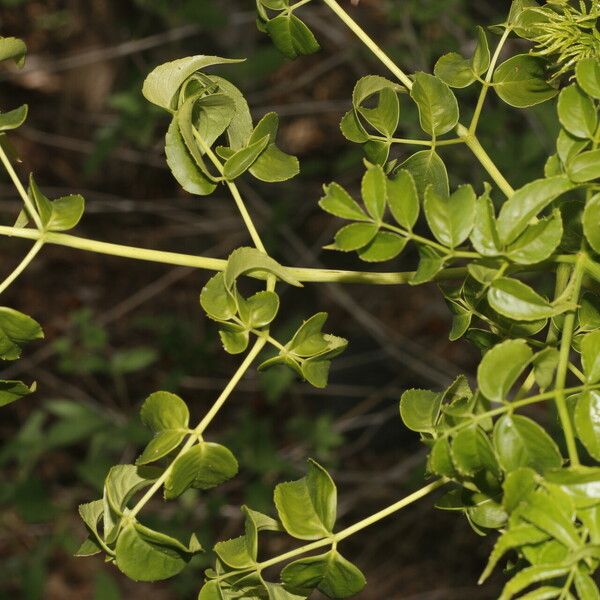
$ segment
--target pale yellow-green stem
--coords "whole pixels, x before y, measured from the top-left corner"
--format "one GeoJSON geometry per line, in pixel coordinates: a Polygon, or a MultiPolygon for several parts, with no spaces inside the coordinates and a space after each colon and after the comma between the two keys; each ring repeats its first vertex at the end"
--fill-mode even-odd
{"type": "Polygon", "coordinates": [[[186,442],[181,448],[177,456],[134,506],[127,514],[131,518],[135,517],[144,506],[163,485],[171,473],[176,460],[195,444],[223,406],[237,385],[265,345],[267,341],[265,337],[259,337],[221,393],[210,409],[196,427],[186,442]]]}
{"type": "Polygon", "coordinates": [[[263,570],[269,567],[318,549],[336,544],[356,533],[388,517],[415,502],[427,496],[447,483],[446,479],[439,479],[423,487],[395,503],[352,525],[331,536],[305,545],[268,560],[258,563],[258,569],[263,570]]]}
{"type": "Polygon", "coordinates": [[[45,242],[43,237],[37,240],[30,250],[14,270],[4,280],[0,285],[0,294],[2,294],[22,273],[33,260],[42,248],[45,242]]]}
{"type": "Polygon", "coordinates": [[[0,159],[19,194],[20,195],[29,215],[33,220],[36,226],[39,230],[43,230],[43,224],[40,217],[35,208],[32,201],[15,171],[1,143],[0,146],[0,159]]]}
{"type": "MultiPolygon", "coordinates": [[[[576,310],[571,310],[564,318],[559,357],[555,383],[555,401],[564,434],[571,466],[576,466],[580,464],[575,436],[566,400],[565,387],[570,358],[576,314],[576,310]]],[[[572,281],[570,285],[571,290],[571,301],[577,303],[580,297],[586,262],[586,255],[581,253],[574,267],[572,281]]]]}

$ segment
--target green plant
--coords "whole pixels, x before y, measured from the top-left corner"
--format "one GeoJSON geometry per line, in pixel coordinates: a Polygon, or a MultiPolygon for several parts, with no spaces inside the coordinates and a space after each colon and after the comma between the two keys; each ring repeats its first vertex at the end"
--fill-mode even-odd
{"type": "MultiPolygon", "coordinates": [[[[384,273],[283,267],[268,255],[235,181],[246,173],[264,182],[284,182],[299,173],[298,160],[277,148],[278,117],[272,112],[254,125],[242,93],[229,81],[205,70],[235,60],[197,55],[158,66],[144,82],[144,97],[170,114],[165,150],[172,173],[186,191],[206,197],[222,184],[229,189],[255,246],[236,249],[226,261],[103,243],[65,234],[83,215],[83,198],[75,195],[48,201],[32,179],[27,193],[9,162],[4,136],[0,156],[25,205],[15,227],[0,226],[1,234],[34,240],[34,247],[0,287],[4,292],[46,243],[113,255],[217,271],[200,293],[200,305],[217,326],[225,351],[246,356],[207,414],[194,427],[185,401],[169,392],[155,392],[142,404],[141,419],[154,436],[133,465],[115,465],[105,480],[103,498],[79,507],[89,534],[78,555],[102,554],[133,580],[155,581],[177,575],[202,548],[194,534],[184,542],[150,528],[141,521],[142,510],[160,490],[171,501],[191,487],[208,491],[236,475],[239,463],[228,448],[203,436],[235,387],[267,345],[276,351],[258,369],[284,364],[315,387],[326,387],[331,360],[346,349],[346,340],[324,332],[326,313],[311,315],[285,344],[272,336],[271,327],[279,311],[278,285],[300,286],[310,281],[386,285],[439,283],[453,317],[450,340],[468,339],[482,351],[475,392],[463,375],[443,391],[409,390],[400,399],[400,416],[408,428],[418,433],[429,451],[427,470],[432,480],[417,491],[353,525],[336,531],[337,489],[328,472],[311,460],[305,478],[277,485],[273,496],[278,519],[244,507],[244,535],[215,544],[215,568],[207,570],[199,600],[306,598],[317,588],[331,598],[347,598],[363,590],[366,578],[338,550],[344,540],[435,491],[446,488],[438,507],[462,512],[477,533],[498,535],[482,583],[507,552],[512,554],[502,598],[599,598],[594,576],[600,559],[600,300],[598,296],[600,240],[600,59],[597,52],[596,8],[585,3],[514,1],[505,22],[493,28],[501,37],[491,53],[486,30],[478,28],[474,53],[468,59],[454,52],[440,57],[432,74],[405,74],[335,0],[322,0],[396,77],[366,76],[355,85],[351,110],[342,118],[341,131],[348,140],[361,145],[366,157],[360,204],[338,183],[326,185],[320,207],[345,222],[328,249],[356,253],[363,262],[389,262],[412,243],[421,257],[414,273],[384,273]],[[558,98],[557,112],[561,130],[542,177],[515,190],[484,149],[476,134],[490,89],[509,106],[524,109],[558,98]],[[465,145],[492,180],[478,194],[469,183],[451,190],[442,151],[453,145],[465,145]],[[306,543],[271,559],[259,560],[259,532],[283,532],[306,543]],[[406,92],[417,107],[424,139],[398,138],[401,99],[406,92]],[[456,89],[480,85],[479,96],[468,125],[461,124],[456,89]],[[539,404],[554,404],[557,417],[554,435],[520,410],[539,404]],[[500,64],[501,51],[513,33],[532,42],[532,53],[514,55],[500,64]],[[277,583],[265,579],[265,570],[287,562],[277,583]],[[557,28],[570,34],[554,47],[545,36],[557,28]],[[398,145],[421,148],[401,162],[395,155],[398,145]],[[542,293],[551,281],[556,289],[552,301],[542,293]]],[[[290,59],[319,50],[319,42],[295,12],[312,1],[256,0],[259,26],[290,59]]],[[[0,309],[3,360],[17,359],[22,344],[42,336],[39,324],[12,309],[0,309]]],[[[33,390],[21,382],[4,382],[0,400],[4,405],[33,390]]],[[[1,57],[22,61],[24,45],[6,37],[0,43],[1,57]]],[[[25,107],[0,115],[2,131],[18,127],[27,115],[25,107]]]]}

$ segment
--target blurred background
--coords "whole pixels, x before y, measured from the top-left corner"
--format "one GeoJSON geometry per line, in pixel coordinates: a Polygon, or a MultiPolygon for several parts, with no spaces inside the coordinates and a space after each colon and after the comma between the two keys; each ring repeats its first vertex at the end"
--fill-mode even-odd
{"type": "MultiPolygon", "coordinates": [[[[145,75],[157,64],[193,53],[248,58],[247,62],[220,70],[246,93],[256,119],[273,109],[281,115],[281,146],[301,159],[302,175],[284,185],[266,185],[243,179],[241,190],[271,254],[285,265],[365,268],[355,258],[322,251],[340,224],[317,209],[322,184],[334,180],[357,192],[362,170],[360,149],[344,141],[337,127],[357,79],[367,73],[387,74],[318,0],[300,12],[324,46],[320,54],[289,63],[256,28],[251,0],[0,0],[0,34],[24,38],[30,51],[24,70],[3,69],[0,75],[0,105],[3,110],[28,102],[31,117],[11,138],[22,160],[19,171],[23,179],[31,170],[48,197],[82,192],[88,204],[78,235],[150,248],[222,257],[249,240],[231,199],[221,189],[209,198],[190,197],[177,186],[162,157],[166,117],[143,99],[140,90],[145,75]]],[[[208,273],[102,256],[48,246],[1,302],[30,314],[45,327],[46,341],[28,347],[22,360],[4,367],[2,377],[38,381],[39,392],[3,410],[0,425],[0,599],[44,600],[195,599],[211,554],[195,559],[181,577],[156,585],[131,583],[100,558],[76,559],[71,556],[85,535],[76,506],[98,496],[109,466],[133,461],[148,437],[137,416],[145,396],[159,388],[177,392],[190,404],[194,421],[206,411],[238,363],[221,350],[215,328],[202,314],[197,299],[208,273]]],[[[205,547],[238,534],[241,526],[240,504],[272,512],[271,493],[275,483],[302,475],[308,455],[330,468],[340,492],[340,523],[349,524],[404,496],[423,482],[424,456],[416,435],[403,429],[398,414],[400,392],[409,387],[442,388],[460,371],[472,375],[478,356],[468,344],[447,342],[449,315],[435,286],[370,288],[319,284],[285,293],[275,336],[282,339],[312,311],[329,311],[328,330],[351,340],[348,351],[334,362],[329,388],[319,391],[297,381],[289,371],[250,372],[209,430],[208,438],[228,444],[240,460],[240,476],[210,493],[187,492],[178,502],[150,504],[144,514],[150,525],[175,533],[196,530],[205,547]]],[[[430,498],[344,543],[342,551],[364,571],[370,583],[360,599],[447,600],[497,597],[498,579],[480,589],[475,585],[493,541],[476,535],[460,515],[435,511],[430,498]]],[[[406,70],[431,70],[438,56],[452,50],[472,52],[475,25],[502,22],[509,0],[361,0],[358,7],[342,2],[406,70]]],[[[555,135],[551,106],[524,113],[502,106],[491,96],[480,128],[485,145],[515,186],[540,175],[555,135]]],[[[484,177],[468,153],[455,146],[443,152],[455,185],[469,181],[480,187],[484,177]]],[[[12,225],[21,205],[3,173],[0,188],[0,221],[12,225]]],[[[9,273],[29,247],[23,241],[0,239],[2,272],[9,273]]],[[[404,99],[401,120],[406,137],[417,134],[416,113],[404,99]]],[[[416,257],[409,252],[383,270],[414,270],[416,257]]],[[[466,119],[474,103],[473,91],[459,93],[466,119]]],[[[275,536],[262,550],[281,553],[288,543],[275,536]]],[[[521,42],[514,40],[507,49],[513,53],[521,42]]]]}

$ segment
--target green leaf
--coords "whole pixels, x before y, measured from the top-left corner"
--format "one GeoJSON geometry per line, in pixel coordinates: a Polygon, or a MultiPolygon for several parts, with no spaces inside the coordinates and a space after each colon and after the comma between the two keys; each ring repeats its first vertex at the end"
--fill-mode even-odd
{"type": "Polygon", "coordinates": [[[512,244],[527,227],[532,219],[536,216],[553,201],[561,195],[575,187],[566,176],[556,176],[551,178],[537,180],[528,184],[516,191],[510,199],[503,204],[498,219],[498,233],[502,244],[512,244]]]}
{"type": "Polygon", "coordinates": [[[571,181],[578,183],[590,181],[600,178],[600,150],[593,150],[584,152],[573,158],[570,162],[567,168],[567,172],[571,181]]]}
{"type": "Polygon", "coordinates": [[[301,366],[301,372],[304,379],[313,386],[321,389],[327,386],[328,379],[331,362],[329,360],[313,359],[308,359],[303,362],[301,366]]]}
{"type": "Polygon", "coordinates": [[[6,131],[13,130],[21,126],[26,120],[28,112],[28,105],[23,105],[15,109],[4,113],[0,113],[0,131],[6,131]]]}
{"type": "Polygon", "coordinates": [[[417,72],[414,77],[414,83],[410,93],[411,97],[418,106],[421,126],[424,131],[433,137],[437,137],[449,132],[458,124],[459,112],[457,100],[450,88],[438,77],[421,72],[417,72]]]}
{"type": "Polygon", "coordinates": [[[270,183],[281,182],[286,181],[296,176],[300,171],[300,167],[298,159],[294,156],[288,154],[279,149],[274,143],[270,143],[249,169],[249,172],[256,178],[262,181],[270,183]]]}
{"type": "Polygon", "coordinates": [[[501,417],[497,422],[494,429],[494,445],[499,462],[504,471],[508,472],[513,471],[521,467],[529,467],[540,473],[544,473],[548,469],[557,468],[562,465],[562,457],[556,444],[544,429],[527,417],[507,414],[501,417]]]}
{"type": "Polygon", "coordinates": [[[27,395],[36,391],[36,384],[34,383],[30,386],[28,386],[24,383],[20,381],[14,381],[0,380],[0,407],[2,407],[12,403],[27,395]]]}
{"type": "Polygon", "coordinates": [[[26,46],[23,40],[13,37],[0,37],[0,61],[12,59],[19,68],[23,67],[27,50],[26,46]]]}
{"type": "Polygon", "coordinates": [[[330,536],[335,525],[337,506],[337,493],[335,484],[326,470],[313,460],[309,460],[307,475],[302,479],[277,485],[274,494],[274,500],[282,525],[289,534],[297,539],[314,540],[330,536]]]}
{"type": "MultiPolygon", "coordinates": [[[[117,465],[111,468],[106,478],[104,486],[105,498],[107,502],[105,505],[104,524],[106,529],[108,518],[109,508],[118,514],[124,513],[127,504],[134,494],[152,483],[152,478],[148,477],[148,473],[153,475],[157,472],[146,469],[126,464],[124,465],[117,465]]],[[[109,532],[105,530],[105,538],[109,537],[109,532]]]]}
{"type": "Polygon", "coordinates": [[[494,73],[493,79],[494,89],[503,101],[512,106],[519,108],[527,108],[544,102],[552,98],[558,93],[557,89],[547,83],[545,71],[546,63],[544,59],[526,54],[520,54],[509,59],[500,65],[494,73]]]}
{"type": "Polygon", "coordinates": [[[200,296],[200,303],[205,312],[212,318],[218,320],[223,321],[231,319],[237,313],[237,308],[234,296],[228,291],[225,283],[224,274],[221,272],[213,276],[202,289],[200,296]]]}
{"type": "Polygon", "coordinates": [[[235,108],[235,112],[227,131],[227,136],[230,148],[234,150],[238,150],[246,146],[253,132],[253,123],[248,104],[241,91],[235,86],[227,80],[219,76],[211,75],[210,82],[216,86],[220,93],[227,95],[234,102],[235,108]]]}
{"type": "Polygon", "coordinates": [[[449,198],[438,195],[432,186],[428,187],[425,193],[424,209],[426,218],[431,231],[439,242],[447,247],[454,248],[458,246],[467,239],[474,225],[476,197],[471,185],[462,185],[449,198]]]}
{"type": "Polygon", "coordinates": [[[557,368],[560,354],[559,349],[552,347],[548,347],[536,354],[533,360],[534,372],[535,380],[541,391],[543,391],[549,387],[554,381],[554,374],[557,368]]]}
{"type": "Polygon", "coordinates": [[[471,61],[472,69],[476,74],[481,75],[489,68],[491,59],[487,35],[484,28],[480,26],[477,26],[477,44],[471,61]]]}
{"type": "Polygon", "coordinates": [[[582,140],[578,139],[563,129],[561,129],[558,137],[556,146],[558,155],[564,167],[568,165],[571,159],[583,151],[589,144],[589,140],[582,140]]]}
{"type": "Polygon", "coordinates": [[[93,543],[82,545],[76,555],[79,556],[88,556],[96,554],[102,550],[107,548],[102,539],[98,530],[98,523],[104,512],[104,508],[102,500],[98,500],[88,503],[79,505],[78,511],[90,535],[87,539],[93,543]]]}
{"type": "Polygon", "coordinates": [[[215,443],[199,442],[174,461],[170,472],[164,484],[165,499],[172,499],[179,496],[190,487],[206,490],[217,486],[235,476],[238,471],[238,463],[231,451],[224,446],[215,443]]]}
{"type": "Polygon", "coordinates": [[[34,340],[43,338],[44,336],[41,326],[32,318],[20,312],[10,308],[4,307],[0,307],[0,360],[17,360],[21,355],[21,347],[25,344],[34,340]]]}
{"type": "Polygon", "coordinates": [[[419,151],[408,158],[405,162],[400,165],[399,169],[408,171],[413,177],[420,197],[423,197],[428,186],[431,185],[437,194],[443,197],[449,197],[449,184],[447,171],[444,163],[434,149],[419,151]]]}
{"type": "Polygon", "coordinates": [[[169,111],[174,111],[177,107],[177,93],[182,85],[190,76],[204,68],[215,65],[237,63],[242,61],[214,56],[198,55],[179,59],[157,66],[145,79],[142,90],[144,97],[150,102],[169,111]]]}
{"type": "MultiPolygon", "coordinates": [[[[577,550],[581,545],[581,541],[569,507],[562,502],[557,501],[557,497],[542,490],[538,490],[528,496],[519,509],[519,516],[533,524],[553,537],[566,547],[572,550],[577,550]]],[[[565,497],[561,494],[558,498],[565,497]]]]}
{"type": "Polygon", "coordinates": [[[582,600],[600,600],[600,593],[596,583],[592,578],[592,577],[580,571],[578,571],[575,575],[574,581],[578,596],[582,600]]]}
{"type": "Polygon", "coordinates": [[[521,467],[506,473],[502,487],[504,493],[502,503],[505,509],[509,514],[514,512],[527,497],[531,493],[537,488],[538,484],[537,479],[540,479],[534,469],[521,467]]]}
{"type": "Polygon", "coordinates": [[[509,600],[517,594],[531,585],[565,576],[569,573],[570,567],[550,565],[537,565],[524,568],[519,572],[505,585],[498,600],[509,600]]]}
{"type": "Polygon", "coordinates": [[[317,52],[320,48],[319,44],[310,29],[297,17],[293,14],[280,15],[270,20],[266,24],[266,29],[276,47],[288,58],[293,59],[301,55],[308,55],[317,52]]]}
{"type": "Polygon", "coordinates": [[[249,344],[249,331],[246,327],[228,323],[222,323],[223,328],[219,330],[219,336],[226,352],[233,355],[240,354],[246,351],[249,344]]]}
{"type": "Polygon", "coordinates": [[[170,578],[182,571],[191,557],[170,546],[158,544],[141,533],[130,523],[123,530],[117,538],[115,563],[120,570],[130,578],[136,581],[158,581],[170,578]]]}
{"type": "Polygon", "coordinates": [[[334,550],[324,554],[300,559],[286,566],[281,573],[281,577],[285,586],[304,595],[311,593],[313,589],[318,589],[330,598],[348,598],[360,592],[366,585],[366,579],[359,569],[334,550]]]}
{"type": "Polygon", "coordinates": [[[474,494],[471,498],[472,505],[466,508],[466,513],[470,523],[482,528],[489,529],[499,529],[505,525],[508,516],[500,504],[495,501],[484,494],[474,494]]]}
{"type": "Polygon", "coordinates": [[[245,535],[235,538],[219,542],[214,546],[214,550],[221,561],[234,569],[242,569],[251,567],[256,563],[256,558],[251,555],[248,550],[247,541],[245,535]]]}
{"type": "Polygon", "coordinates": [[[397,93],[405,92],[405,88],[399,84],[378,75],[368,75],[358,80],[353,90],[352,97],[352,103],[355,110],[363,108],[364,102],[385,89],[390,89],[397,93]]]}
{"type": "Polygon", "coordinates": [[[512,387],[532,359],[533,353],[525,340],[517,339],[503,342],[495,346],[485,354],[478,368],[477,379],[480,390],[489,400],[500,403],[508,400],[508,395],[512,387]]]}
{"type": "Polygon", "coordinates": [[[71,229],[77,225],[83,215],[85,202],[82,196],[78,195],[70,195],[51,201],[45,197],[35,182],[32,174],[29,183],[29,195],[35,206],[44,226],[47,231],[65,231],[71,229]]]}
{"type": "Polygon", "coordinates": [[[598,116],[593,102],[581,89],[577,84],[571,84],[562,90],[559,96],[558,103],[558,114],[560,122],[564,129],[577,138],[593,139],[598,123],[598,116]]]}
{"type": "Polygon", "coordinates": [[[329,248],[347,252],[361,249],[371,242],[379,230],[379,225],[371,223],[353,223],[340,229],[336,234],[334,240],[334,244],[329,248]]]}
{"type": "Polygon", "coordinates": [[[457,52],[451,52],[442,56],[437,62],[434,69],[434,74],[440,79],[453,88],[465,88],[472,84],[476,78],[471,65],[470,61],[457,52]]]}
{"type": "Polygon", "coordinates": [[[444,258],[431,248],[427,246],[419,246],[418,250],[420,258],[419,264],[417,270],[412,278],[409,282],[410,285],[419,285],[433,280],[438,273],[443,269],[444,263],[444,258]]]}
{"type": "Polygon", "coordinates": [[[393,136],[398,126],[400,114],[400,105],[397,93],[392,87],[384,87],[379,92],[379,99],[376,108],[367,108],[359,106],[355,108],[365,120],[379,133],[389,138],[393,136]]]}
{"type": "Polygon", "coordinates": [[[438,438],[434,443],[428,458],[427,467],[428,472],[445,477],[453,478],[457,476],[457,472],[452,459],[450,444],[447,438],[438,438]]]}
{"type": "Polygon", "coordinates": [[[189,425],[189,411],[187,405],[181,398],[174,394],[164,391],[160,391],[152,394],[145,400],[140,410],[141,419],[144,424],[155,433],[167,430],[187,429],[189,425]]]}
{"type": "Polygon", "coordinates": [[[327,350],[329,345],[328,340],[321,330],[325,323],[328,316],[326,312],[321,312],[314,315],[302,323],[286,347],[299,356],[306,357],[319,356],[327,350]]]}
{"type": "Polygon", "coordinates": [[[594,384],[600,381],[600,330],[597,330],[585,335],[581,343],[582,363],[587,382],[590,384],[594,384]]]}
{"type": "Polygon", "coordinates": [[[487,294],[488,301],[492,309],[504,316],[517,321],[535,321],[541,319],[550,318],[572,309],[573,305],[566,303],[553,305],[527,285],[519,280],[503,277],[495,280],[490,287],[487,294]]]}
{"type": "Polygon", "coordinates": [[[408,230],[412,230],[417,221],[420,212],[419,197],[414,179],[410,172],[406,170],[400,170],[395,177],[387,179],[387,196],[390,212],[398,224],[408,230]]]}
{"type": "Polygon", "coordinates": [[[433,433],[439,416],[442,400],[442,395],[433,391],[416,389],[412,389],[403,392],[400,402],[400,415],[406,427],[414,431],[433,433]]]}
{"type": "Polygon", "coordinates": [[[595,194],[586,204],[583,216],[583,228],[585,236],[591,247],[596,253],[600,253],[600,194],[595,194]]]}
{"type": "Polygon", "coordinates": [[[265,135],[269,135],[269,142],[265,150],[258,157],[249,170],[252,175],[261,181],[270,182],[281,182],[290,179],[299,173],[299,163],[297,158],[287,154],[280,150],[275,143],[277,133],[279,124],[279,119],[276,113],[272,112],[264,116],[255,128],[250,138],[250,142],[257,142],[265,135]]]}
{"type": "Polygon", "coordinates": [[[271,323],[275,318],[279,309],[279,297],[275,292],[269,291],[260,291],[255,294],[246,300],[240,298],[238,301],[240,318],[244,324],[249,328],[261,328],[271,323]]]}
{"type": "Polygon", "coordinates": [[[585,292],[580,300],[580,306],[578,315],[579,327],[583,332],[588,332],[600,328],[600,297],[590,292],[585,292]]]}
{"type": "Polygon", "coordinates": [[[454,437],[451,444],[452,457],[455,465],[459,472],[467,476],[473,476],[479,471],[484,470],[488,470],[495,474],[499,473],[499,470],[493,447],[488,437],[482,429],[476,425],[472,425],[460,430],[454,437]]]}
{"type": "Polygon", "coordinates": [[[360,206],[348,193],[343,187],[336,183],[332,183],[324,186],[325,196],[319,200],[319,206],[325,211],[340,218],[351,220],[369,220],[369,218],[360,206]]]}
{"type": "Polygon", "coordinates": [[[340,122],[340,130],[344,137],[348,140],[355,143],[363,144],[369,141],[370,137],[361,123],[356,110],[352,109],[343,116],[340,122]]]}
{"type": "Polygon", "coordinates": [[[543,219],[532,225],[529,225],[521,235],[511,244],[506,248],[505,255],[511,260],[519,264],[533,264],[541,262],[549,258],[555,251],[561,242],[563,234],[563,226],[560,211],[555,210],[551,216],[543,219]]]}
{"type": "Polygon", "coordinates": [[[223,168],[223,175],[229,182],[240,176],[250,168],[255,163],[259,156],[265,149],[269,142],[269,136],[267,135],[256,141],[251,143],[246,147],[239,150],[225,161],[223,168]]]}
{"type": "Polygon", "coordinates": [[[369,166],[365,174],[362,179],[361,188],[361,195],[367,211],[375,221],[380,222],[383,216],[387,202],[387,182],[385,174],[381,166],[380,165],[369,166]]]}
{"type": "Polygon", "coordinates": [[[474,225],[470,237],[470,239],[476,251],[483,255],[493,257],[501,253],[500,247],[501,245],[498,235],[493,203],[490,197],[490,191],[488,188],[485,193],[477,199],[475,207],[474,225]]]}
{"type": "Polygon", "coordinates": [[[490,54],[488,42],[485,30],[481,27],[477,27],[478,40],[473,57],[470,59],[466,59],[460,54],[453,52],[442,56],[435,65],[434,74],[452,87],[459,88],[463,88],[472,84],[475,80],[477,76],[482,74],[488,69],[490,62],[490,54]]]}
{"type": "Polygon", "coordinates": [[[481,584],[488,578],[499,561],[508,551],[519,548],[526,545],[538,543],[548,539],[548,535],[531,525],[523,524],[511,528],[503,533],[497,540],[491,553],[486,567],[480,578],[478,583],[481,584]]]}
{"type": "Polygon", "coordinates": [[[274,275],[281,280],[291,285],[302,288],[302,284],[289,274],[289,269],[282,266],[273,259],[256,249],[245,247],[236,249],[229,257],[226,268],[224,272],[224,281],[227,288],[231,290],[232,286],[240,276],[252,274],[258,272],[269,273],[274,275]]]}
{"type": "Polygon", "coordinates": [[[156,434],[146,447],[143,452],[136,460],[136,465],[145,465],[158,460],[167,455],[180,445],[186,435],[186,431],[166,430],[156,434]]]}
{"type": "Polygon", "coordinates": [[[600,460],[600,394],[596,391],[589,391],[580,395],[575,410],[574,419],[577,435],[591,456],[596,460],[600,460]]]}
{"type": "Polygon", "coordinates": [[[216,189],[216,185],[205,175],[192,158],[182,136],[177,118],[173,118],[170,124],[165,137],[165,150],[167,163],[174,177],[184,190],[192,194],[203,196],[209,195],[216,189]]]}
{"type": "Polygon", "coordinates": [[[406,245],[408,240],[394,233],[386,232],[379,232],[369,243],[369,244],[358,251],[359,256],[363,261],[370,262],[381,262],[390,260],[396,257],[402,252],[406,245]]]}
{"type": "MultiPolygon", "coordinates": [[[[600,468],[596,467],[580,467],[563,468],[545,473],[545,479],[549,486],[558,488],[562,493],[566,494],[578,510],[577,513],[579,518],[584,522],[584,512],[582,509],[593,507],[597,510],[600,500],[600,468]]],[[[590,532],[595,544],[599,542],[595,539],[599,537],[593,530],[599,526],[594,526],[586,522],[584,523],[590,532]]],[[[600,512],[595,516],[600,517],[600,512]]]]}
{"type": "Polygon", "coordinates": [[[596,99],[600,99],[600,61],[596,58],[585,58],[578,61],[576,67],[576,75],[578,84],[586,94],[596,99]]]}
{"type": "Polygon", "coordinates": [[[228,95],[223,93],[212,93],[208,95],[202,95],[196,94],[189,96],[190,106],[193,107],[188,116],[196,130],[198,135],[203,141],[206,147],[212,147],[215,142],[219,138],[225,133],[232,122],[236,112],[236,108],[234,99],[228,95]]]}

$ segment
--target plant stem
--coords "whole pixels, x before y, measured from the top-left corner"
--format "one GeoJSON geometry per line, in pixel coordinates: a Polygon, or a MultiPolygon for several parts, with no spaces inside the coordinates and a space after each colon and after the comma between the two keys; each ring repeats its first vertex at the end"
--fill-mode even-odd
{"type": "Polygon", "coordinates": [[[429,147],[436,146],[447,146],[461,144],[465,141],[461,138],[454,138],[441,140],[437,140],[435,143],[430,140],[422,140],[403,138],[394,138],[396,137],[389,138],[382,136],[378,136],[372,135],[370,139],[398,144],[411,145],[416,145],[429,147]]]}
{"type": "MultiPolygon", "coordinates": [[[[266,250],[259,235],[238,189],[236,183],[226,180],[225,181],[236,204],[248,231],[256,248],[267,255],[266,250]]],[[[204,141],[196,129],[194,127],[193,133],[201,148],[215,166],[222,176],[224,172],[224,168],[222,163],[212,150],[204,141]]]]}
{"type": "MultiPolygon", "coordinates": [[[[516,409],[540,402],[550,400],[556,397],[557,389],[535,395],[524,399],[511,402],[496,409],[477,414],[473,418],[451,428],[443,432],[445,437],[452,435],[458,431],[475,423],[501,415],[507,412],[511,412],[516,409]]],[[[564,394],[574,394],[586,391],[600,389],[600,384],[590,385],[585,384],[577,387],[567,388],[563,390],[564,394]]]]}
{"type": "MultiPolygon", "coordinates": [[[[215,271],[224,271],[227,261],[222,259],[148,249],[88,239],[62,233],[49,232],[44,234],[45,243],[91,252],[119,257],[171,265],[191,267],[215,271]]],[[[368,272],[296,267],[288,267],[291,275],[300,281],[307,283],[349,283],[381,285],[409,284],[415,272],[368,272]]],[[[0,226],[0,235],[36,240],[42,238],[42,233],[33,229],[0,226]]],[[[459,279],[467,274],[466,268],[458,267],[446,269],[437,274],[435,280],[448,280],[459,279]]],[[[250,276],[260,279],[265,279],[259,274],[250,276]]]]}
{"type": "Polygon", "coordinates": [[[0,158],[9,176],[22,199],[27,211],[39,230],[43,230],[43,225],[41,219],[36,210],[27,192],[21,182],[5,152],[1,143],[0,145],[0,158]]]}
{"type": "MultiPolygon", "coordinates": [[[[335,0],[322,0],[327,5],[397,78],[410,90],[412,87],[412,81],[366,33],[343,9],[335,0]]],[[[477,139],[468,129],[461,124],[457,124],[457,131],[460,139],[464,141],[503,192],[509,197],[514,193],[514,190],[498,169],[477,139]]],[[[434,140],[433,145],[440,145],[434,140]]]]}
{"type": "Polygon", "coordinates": [[[412,81],[374,41],[350,16],[335,0],[322,0],[373,53],[405,86],[409,91],[412,87],[412,81]]]}
{"type": "Polygon", "coordinates": [[[514,189],[501,173],[495,164],[481,145],[478,139],[462,125],[457,125],[457,132],[479,161],[498,186],[507,197],[511,197],[514,193],[514,189]]]}
{"type": "Polygon", "coordinates": [[[38,239],[30,250],[18,265],[12,272],[0,285],[0,295],[14,282],[33,260],[42,248],[45,242],[44,238],[42,237],[38,239]]]}
{"type": "MultiPolygon", "coordinates": [[[[0,235],[25,239],[38,240],[43,237],[46,243],[96,253],[118,257],[170,265],[204,269],[211,271],[223,271],[228,263],[223,259],[149,249],[100,241],[62,233],[50,232],[43,233],[34,229],[0,226],[0,235]]],[[[371,272],[308,268],[304,267],[287,267],[291,276],[304,283],[335,283],[381,285],[394,285],[409,284],[416,272],[371,272]]],[[[441,270],[432,281],[445,281],[461,279],[468,274],[466,267],[455,267],[441,270]]],[[[554,263],[574,264],[576,258],[571,255],[556,255],[541,265],[534,265],[534,270],[552,268],[554,263]]],[[[593,275],[596,271],[600,280],[600,266],[589,259],[586,262],[586,269],[593,275]]],[[[508,272],[519,272],[528,270],[515,264],[508,272]]],[[[266,279],[262,274],[252,274],[248,276],[258,279],[266,279]]]]}
{"type": "MultiPolygon", "coordinates": [[[[573,427],[566,402],[565,387],[569,363],[576,314],[576,310],[571,310],[565,317],[563,327],[560,349],[559,361],[557,369],[555,385],[555,401],[564,434],[571,466],[576,466],[580,465],[573,427]]],[[[571,300],[576,303],[579,299],[585,270],[586,255],[582,251],[573,271],[571,300]]]]}
{"type": "Polygon", "coordinates": [[[381,227],[399,234],[408,239],[421,244],[429,246],[441,252],[445,255],[457,258],[464,258],[477,259],[482,258],[480,254],[476,252],[453,250],[442,245],[432,240],[413,233],[414,232],[385,223],[381,223],[381,227]]]}
{"type": "Polygon", "coordinates": [[[299,0],[299,1],[289,7],[288,11],[291,13],[302,6],[303,6],[311,2],[313,0],[299,0]]]}
{"type": "Polygon", "coordinates": [[[397,502],[382,510],[362,520],[335,534],[330,538],[326,538],[310,543],[258,564],[259,569],[262,570],[308,552],[337,543],[389,516],[433,492],[447,483],[446,479],[440,479],[429,484],[397,502]]]}
{"type": "Polygon", "coordinates": [[[510,29],[506,28],[501,37],[492,58],[483,84],[469,129],[470,133],[474,135],[476,131],[487,94],[489,90],[495,68],[499,58],[502,49],[510,33],[510,29]]]}
{"type": "Polygon", "coordinates": [[[163,473],[152,485],[132,509],[129,511],[128,516],[135,517],[144,506],[162,486],[172,471],[175,461],[194,445],[207,427],[213,420],[227,400],[241,379],[252,364],[266,343],[267,339],[263,338],[258,338],[235,373],[229,381],[211,408],[195,428],[190,436],[177,455],[163,473]]]}

